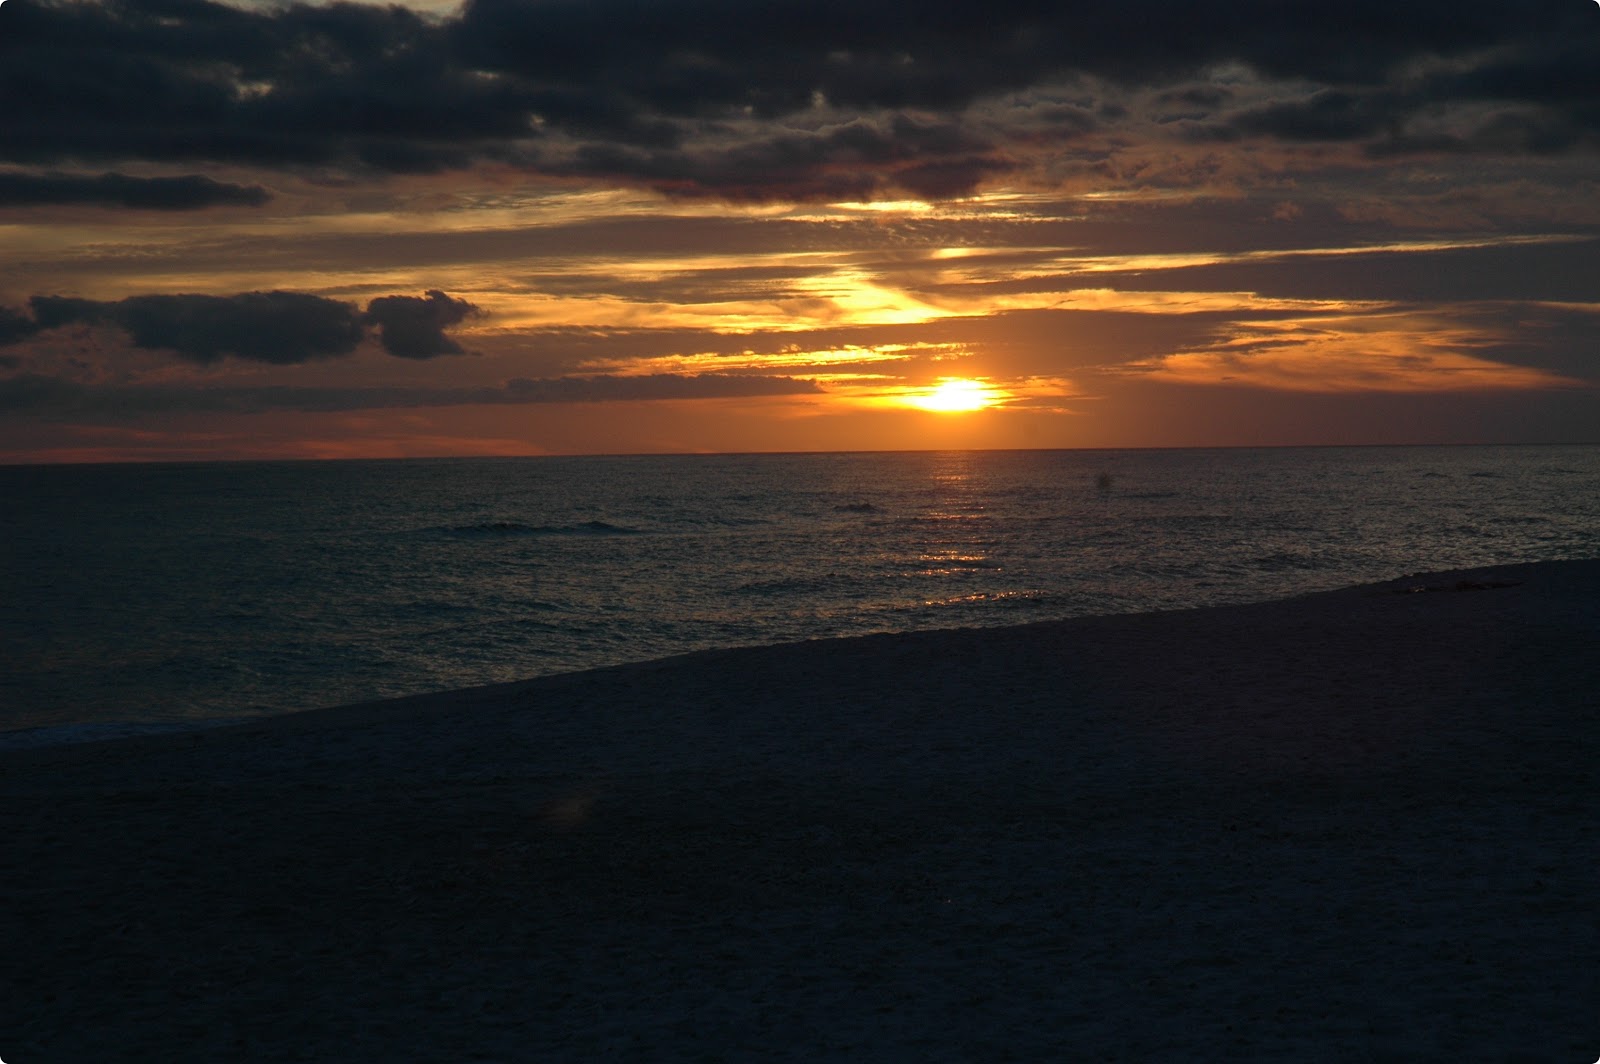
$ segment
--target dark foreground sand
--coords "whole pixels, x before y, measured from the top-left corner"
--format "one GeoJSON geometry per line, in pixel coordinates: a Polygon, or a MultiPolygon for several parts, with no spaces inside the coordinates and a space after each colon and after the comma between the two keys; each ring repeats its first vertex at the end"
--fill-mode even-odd
{"type": "Polygon", "coordinates": [[[1590,1061],[1600,1054],[1600,797],[1600,562],[1444,574],[1256,606],[710,653],[508,686],[329,711],[208,733],[0,755],[4,885],[0,906],[0,1057],[10,1064],[74,1061],[1051,1060],[1590,1061]]]}

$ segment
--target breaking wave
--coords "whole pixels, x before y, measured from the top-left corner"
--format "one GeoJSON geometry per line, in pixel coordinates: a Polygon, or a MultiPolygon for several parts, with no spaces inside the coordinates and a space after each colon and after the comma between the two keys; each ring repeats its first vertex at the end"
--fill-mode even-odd
{"type": "Polygon", "coordinates": [[[532,525],[511,521],[495,521],[448,527],[434,530],[456,537],[484,537],[585,536],[620,536],[645,534],[643,529],[615,525],[602,521],[591,521],[573,525],[532,525]]]}

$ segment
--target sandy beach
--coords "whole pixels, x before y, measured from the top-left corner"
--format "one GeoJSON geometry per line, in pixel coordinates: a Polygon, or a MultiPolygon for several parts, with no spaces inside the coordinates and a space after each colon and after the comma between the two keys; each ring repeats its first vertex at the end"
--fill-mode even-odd
{"type": "Polygon", "coordinates": [[[206,732],[0,754],[5,876],[0,908],[0,1056],[9,1064],[78,1061],[1046,1060],[1589,1061],[1600,1051],[1596,753],[1600,724],[1600,562],[1567,562],[1426,575],[1268,604],[720,651],[487,688],[320,711],[206,732]]]}

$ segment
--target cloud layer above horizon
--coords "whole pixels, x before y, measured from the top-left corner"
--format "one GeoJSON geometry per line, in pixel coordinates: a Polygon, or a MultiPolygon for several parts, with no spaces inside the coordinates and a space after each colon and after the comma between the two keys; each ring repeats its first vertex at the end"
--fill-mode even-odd
{"type": "MultiPolygon", "coordinates": [[[[12,458],[92,456],[122,444],[72,441],[73,409],[99,441],[132,431],[218,440],[219,453],[237,453],[226,413],[413,410],[430,448],[474,450],[473,407],[499,450],[939,446],[894,400],[944,377],[982,378],[1003,398],[971,443],[1011,446],[1591,437],[1600,311],[1600,9],[1589,0],[1494,3],[1007,3],[927,7],[833,2],[474,0],[449,11],[357,4],[226,5],[205,0],[9,1],[0,13],[0,386],[15,420],[0,445],[12,458]],[[541,404],[604,407],[610,426],[508,422],[493,413],[537,393],[541,404]],[[1380,420],[1409,395],[1416,431],[1380,420]]],[[[361,432],[330,420],[301,437],[361,432]]]]}
{"type": "MultiPolygon", "coordinates": [[[[0,154],[15,166],[141,161],[399,174],[438,173],[495,162],[538,174],[644,185],[668,194],[783,201],[964,196],[994,177],[1148,184],[1123,163],[1157,149],[1193,161],[1217,150],[1340,148],[1356,159],[1592,152],[1600,145],[1595,10],[1575,0],[1522,3],[1357,0],[1337,5],[1292,5],[1266,0],[1213,4],[1151,0],[1127,6],[1020,1],[932,6],[911,16],[895,5],[836,0],[618,2],[614,0],[472,0],[447,17],[352,3],[247,9],[199,0],[94,3],[17,0],[0,41],[0,95],[21,103],[0,114],[0,154]]],[[[1195,178],[1178,170],[1164,180],[1184,186],[1195,178]]]]}

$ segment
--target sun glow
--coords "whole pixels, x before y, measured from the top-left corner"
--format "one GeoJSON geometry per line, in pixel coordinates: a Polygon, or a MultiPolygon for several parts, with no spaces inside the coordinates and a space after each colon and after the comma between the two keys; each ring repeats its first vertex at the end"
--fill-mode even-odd
{"type": "Polygon", "coordinates": [[[930,390],[907,397],[907,403],[924,410],[945,413],[955,413],[976,411],[994,405],[998,398],[995,392],[982,381],[962,378],[945,378],[930,390]]]}

